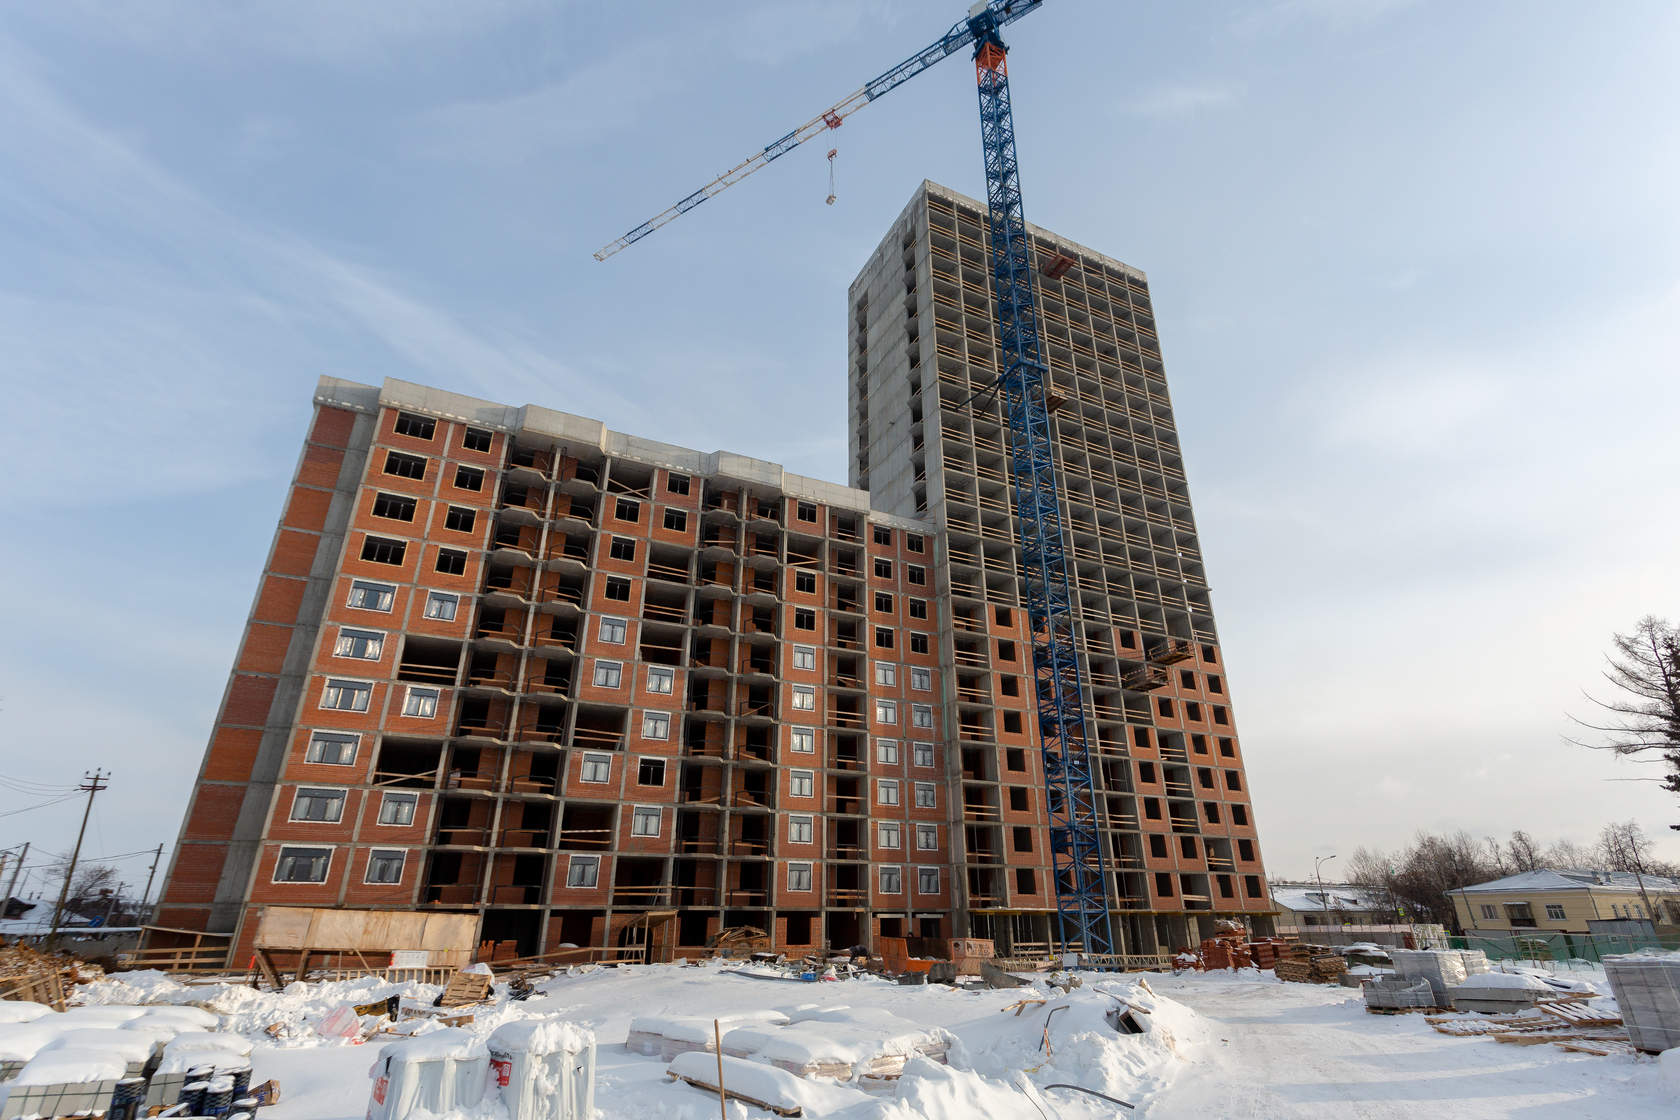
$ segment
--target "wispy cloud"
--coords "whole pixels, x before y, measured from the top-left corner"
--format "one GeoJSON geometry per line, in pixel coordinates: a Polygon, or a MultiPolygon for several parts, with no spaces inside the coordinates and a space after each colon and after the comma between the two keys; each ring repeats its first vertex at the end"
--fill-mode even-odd
{"type": "Polygon", "coordinates": [[[581,412],[633,418],[641,413],[628,400],[503,329],[471,324],[410,294],[377,269],[350,261],[302,238],[234,218],[148,160],[123,140],[89,124],[62,102],[14,54],[0,70],[0,115],[11,124],[0,160],[0,203],[45,239],[25,243],[16,226],[3,229],[0,250],[0,336],[16,413],[37,419],[0,449],[9,477],[8,502],[111,501],[123,495],[172,493],[234,483],[265,467],[231,451],[269,420],[250,416],[251,394],[277,407],[267,416],[284,416],[298,398],[298,381],[322,372],[377,382],[384,375],[405,376],[492,396],[552,399],[558,390],[581,412]],[[80,431],[97,452],[68,458],[57,452],[61,432],[80,431]],[[144,457],[147,471],[110,473],[111,462],[144,457]]]}
{"type": "Polygon", "coordinates": [[[380,0],[258,0],[236,4],[203,3],[198,0],[65,0],[56,6],[72,14],[81,28],[124,39],[149,50],[177,54],[202,54],[235,48],[344,65],[365,62],[368,56],[416,41],[448,39],[486,30],[536,14],[553,14],[564,0],[404,0],[399,4],[380,0]]]}
{"type": "Polygon", "coordinates": [[[1246,89],[1240,85],[1220,84],[1198,85],[1178,84],[1157,87],[1121,105],[1121,111],[1128,115],[1150,119],[1181,119],[1238,101],[1246,95],[1246,89]]]}
{"type": "Polygon", "coordinates": [[[1417,5],[1421,0],[1278,0],[1242,17],[1237,24],[1239,30],[1258,31],[1301,22],[1325,24],[1339,30],[1365,25],[1398,10],[1417,5]]]}

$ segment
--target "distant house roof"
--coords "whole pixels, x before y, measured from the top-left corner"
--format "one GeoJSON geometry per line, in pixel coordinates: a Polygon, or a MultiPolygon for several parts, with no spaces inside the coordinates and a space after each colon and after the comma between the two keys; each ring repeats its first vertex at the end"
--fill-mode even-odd
{"type": "MultiPolygon", "coordinates": [[[[1538,869],[1448,892],[1452,894],[1507,892],[1527,893],[1561,890],[1599,889],[1632,892],[1640,891],[1641,876],[1634,873],[1622,872],[1538,869]]],[[[1645,890],[1671,891],[1680,890],[1680,881],[1646,874],[1642,879],[1645,890]]]]}
{"type": "Polygon", "coordinates": [[[1297,913],[1328,910],[1333,911],[1369,911],[1386,909],[1388,904],[1379,891],[1354,885],[1326,884],[1321,891],[1317,886],[1298,888],[1280,886],[1274,882],[1271,886],[1271,896],[1275,903],[1284,909],[1297,913]]]}
{"type": "MultiPolygon", "coordinates": [[[[0,919],[0,936],[23,937],[42,936],[51,933],[53,906],[36,901],[9,899],[3,913],[19,912],[20,916],[9,919],[0,919]]],[[[93,924],[91,919],[66,910],[60,915],[59,924],[60,929],[89,926],[93,924]]]]}

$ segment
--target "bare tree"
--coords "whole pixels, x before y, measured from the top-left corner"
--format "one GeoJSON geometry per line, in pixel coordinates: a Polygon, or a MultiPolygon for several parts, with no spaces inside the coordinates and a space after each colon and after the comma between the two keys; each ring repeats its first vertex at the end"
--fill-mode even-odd
{"type": "MultiPolygon", "coordinates": [[[[77,914],[91,918],[96,912],[102,913],[110,894],[102,896],[101,892],[113,892],[118,886],[119,870],[111,865],[83,862],[78,866],[64,905],[65,914],[77,914]]],[[[66,857],[53,866],[52,872],[60,883],[69,870],[69,862],[66,857]]]]}
{"type": "Polygon", "coordinates": [[[1541,867],[1542,863],[1538,849],[1532,837],[1526,831],[1517,830],[1512,833],[1507,846],[1508,859],[1515,872],[1519,873],[1532,871],[1541,867]]]}
{"type": "Polygon", "coordinates": [[[1620,692],[1609,701],[1586,697],[1608,714],[1603,725],[1576,720],[1582,727],[1606,734],[1606,741],[1592,743],[1571,739],[1572,743],[1664,765],[1669,772],[1659,780],[1668,791],[1680,794],[1680,629],[1652,615],[1641,619],[1632,634],[1614,634],[1615,655],[1610,656],[1605,676],[1620,692]]]}

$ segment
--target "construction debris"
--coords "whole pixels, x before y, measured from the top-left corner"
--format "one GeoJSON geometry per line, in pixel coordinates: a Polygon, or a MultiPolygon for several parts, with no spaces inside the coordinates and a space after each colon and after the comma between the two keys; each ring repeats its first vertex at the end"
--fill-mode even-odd
{"type": "Polygon", "coordinates": [[[721,955],[731,955],[736,953],[769,950],[772,946],[770,937],[763,929],[749,926],[725,927],[717,933],[707,938],[706,947],[717,950],[721,955]]]}
{"type": "Polygon", "coordinates": [[[456,1007],[484,1001],[489,997],[493,983],[493,977],[487,973],[459,971],[451,977],[435,1006],[442,1007],[456,1007]]]}

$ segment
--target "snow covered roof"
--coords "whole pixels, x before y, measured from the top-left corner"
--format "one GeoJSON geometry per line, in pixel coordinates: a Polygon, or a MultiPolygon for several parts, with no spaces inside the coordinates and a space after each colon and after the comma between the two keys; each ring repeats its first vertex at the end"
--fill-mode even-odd
{"type": "MultiPolygon", "coordinates": [[[[43,936],[51,932],[53,905],[32,901],[12,900],[12,905],[6,908],[21,907],[24,913],[18,918],[0,919],[0,936],[21,937],[43,936]]],[[[85,927],[93,924],[91,919],[71,912],[67,909],[60,915],[59,928],[85,927]]]]}
{"type": "MultiPolygon", "coordinates": [[[[1624,872],[1537,869],[1447,893],[1522,892],[1593,889],[1634,892],[1639,891],[1641,875],[1624,872]]],[[[1646,874],[1643,879],[1645,890],[1680,890],[1680,881],[1646,874]]]]}
{"type": "Polygon", "coordinates": [[[1309,888],[1287,888],[1273,882],[1271,892],[1274,902],[1284,909],[1297,913],[1328,910],[1333,911],[1367,911],[1387,909],[1386,903],[1376,891],[1358,886],[1338,884],[1326,884],[1322,891],[1315,885],[1309,888]]]}

